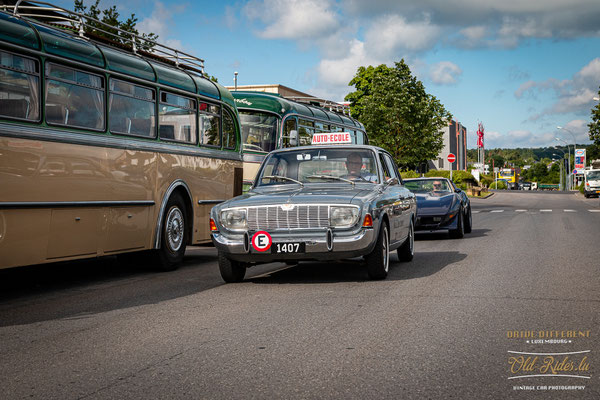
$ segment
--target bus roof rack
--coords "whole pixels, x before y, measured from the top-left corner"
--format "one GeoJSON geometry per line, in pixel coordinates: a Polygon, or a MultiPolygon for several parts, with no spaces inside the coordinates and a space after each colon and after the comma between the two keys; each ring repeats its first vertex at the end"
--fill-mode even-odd
{"type": "Polygon", "coordinates": [[[139,35],[121,29],[80,13],[62,8],[46,2],[38,1],[29,1],[18,0],[15,5],[0,5],[0,10],[9,11],[16,17],[33,20],[34,22],[71,31],[76,31],[80,37],[86,37],[107,42],[113,45],[131,50],[135,54],[140,54],[169,61],[177,67],[196,71],[204,74],[204,60],[195,56],[167,46],[139,35]],[[107,35],[108,38],[97,35],[94,31],[107,35]],[[91,32],[86,32],[87,27],[91,32]]]}
{"type": "Polygon", "coordinates": [[[333,101],[315,97],[311,96],[284,96],[284,98],[311,105],[314,105],[319,107],[326,108],[330,111],[345,115],[350,115],[350,107],[347,105],[338,103],[333,101]]]}

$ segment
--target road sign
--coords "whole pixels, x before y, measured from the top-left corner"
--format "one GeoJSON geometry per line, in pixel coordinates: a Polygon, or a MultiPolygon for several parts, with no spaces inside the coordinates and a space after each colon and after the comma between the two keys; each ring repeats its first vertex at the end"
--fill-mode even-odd
{"type": "Polygon", "coordinates": [[[271,247],[272,243],[272,239],[269,233],[265,231],[257,231],[252,237],[251,242],[254,249],[259,252],[265,252],[271,247]]]}
{"type": "Polygon", "coordinates": [[[453,153],[449,153],[447,157],[447,161],[450,163],[454,163],[456,159],[456,157],[453,153]]]}

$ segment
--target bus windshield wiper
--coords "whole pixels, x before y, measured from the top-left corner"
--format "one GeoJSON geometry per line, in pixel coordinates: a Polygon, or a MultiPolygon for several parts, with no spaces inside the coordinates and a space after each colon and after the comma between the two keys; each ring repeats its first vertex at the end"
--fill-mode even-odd
{"type": "Polygon", "coordinates": [[[260,179],[266,179],[264,178],[271,179],[281,179],[294,182],[295,183],[299,184],[302,186],[304,186],[305,185],[301,182],[292,178],[286,177],[287,176],[273,175],[268,175],[264,176],[260,179]]]}
{"type": "Polygon", "coordinates": [[[338,180],[350,183],[354,186],[355,186],[355,182],[349,179],[344,178],[330,175],[311,175],[306,177],[307,178],[312,178],[327,179],[331,179],[338,180]]]}

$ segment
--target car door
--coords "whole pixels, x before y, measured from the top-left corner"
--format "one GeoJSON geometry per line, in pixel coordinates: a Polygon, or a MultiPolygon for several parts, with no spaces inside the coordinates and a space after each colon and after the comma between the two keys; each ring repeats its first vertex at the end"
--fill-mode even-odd
{"type": "Polygon", "coordinates": [[[386,196],[389,200],[389,209],[388,214],[390,221],[390,242],[396,242],[403,240],[408,233],[408,218],[405,211],[406,210],[407,192],[400,183],[401,179],[396,166],[391,156],[387,153],[381,152],[380,157],[384,178],[384,182],[388,181],[389,183],[385,184],[385,188],[386,196]]]}

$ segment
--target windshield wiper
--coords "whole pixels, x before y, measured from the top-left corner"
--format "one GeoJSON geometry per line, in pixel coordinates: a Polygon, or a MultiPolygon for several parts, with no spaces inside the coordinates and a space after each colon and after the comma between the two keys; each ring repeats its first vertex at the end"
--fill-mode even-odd
{"type": "Polygon", "coordinates": [[[311,176],[306,176],[306,178],[310,178],[329,179],[339,180],[350,183],[354,186],[355,186],[355,182],[349,179],[344,178],[335,176],[327,175],[309,175],[311,176]]]}
{"type": "Polygon", "coordinates": [[[305,185],[301,182],[292,178],[286,177],[287,176],[273,175],[268,175],[264,176],[260,179],[266,179],[264,178],[271,179],[281,179],[294,182],[295,183],[299,184],[302,186],[304,186],[305,185]]]}

